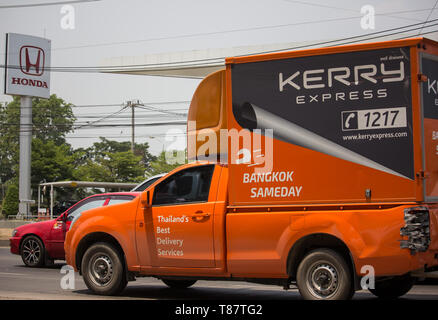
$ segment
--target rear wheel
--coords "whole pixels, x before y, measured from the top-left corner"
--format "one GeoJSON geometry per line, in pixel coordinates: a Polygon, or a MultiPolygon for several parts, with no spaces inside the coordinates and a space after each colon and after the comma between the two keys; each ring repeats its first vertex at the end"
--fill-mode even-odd
{"type": "Polygon", "coordinates": [[[168,287],[178,289],[184,289],[189,287],[193,285],[198,281],[194,280],[181,280],[161,279],[168,287]]]}
{"type": "Polygon", "coordinates": [[[305,300],[347,300],[351,298],[354,293],[354,289],[351,271],[343,257],[332,249],[317,249],[307,254],[299,265],[297,272],[297,283],[300,293],[305,300]]]}
{"type": "Polygon", "coordinates": [[[97,294],[104,295],[115,295],[123,291],[127,284],[127,280],[121,256],[118,250],[112,245],[108,243],[97,243],[88,248],[83,257],[81,267],[82,272],[85,283],[90,290],[97,294]]]}
{"type": "Polygon", "coordinates": [[[368,290],[376,296],[382,299],[394,299],[404,295],[410,291],[414,284],[414,278],[409,275],[405,275],[403,276],[399,276],[388,279],[375,282],[375,288],[368,290]]]}
{"type": "Polygon", "coordinates": [[[21,254],[22,260],[26,266],[33,267],[39,267],[44,266],[45,262],[45,250],[44,246],[42,242],[38,237],[34,236],[27,236],[23,241],[21,248],[21,254]]]}

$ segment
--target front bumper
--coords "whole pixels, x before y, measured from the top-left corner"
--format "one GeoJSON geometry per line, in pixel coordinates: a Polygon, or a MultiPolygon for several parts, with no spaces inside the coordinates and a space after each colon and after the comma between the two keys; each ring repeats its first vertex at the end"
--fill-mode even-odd
{"type": "Polygon", "coordinates": [[[20,255],[20,247],[21,237],[13,237],[9,239],[10,243],[10,251],[13,255],[14,254],[20,255]]]}

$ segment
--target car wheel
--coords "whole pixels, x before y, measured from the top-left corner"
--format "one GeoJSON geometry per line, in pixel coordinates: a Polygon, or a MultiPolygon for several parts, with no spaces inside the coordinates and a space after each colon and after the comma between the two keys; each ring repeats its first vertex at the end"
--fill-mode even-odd
{"type": "Polygon", "coordinates": [[[27,236],[23,241],[21,247],[21,254],[22,260],[26,266],[33,267],[39,267],[44,266],[45,260],[45,248],[42,242],[38,237],[34,236],[27,236]]]}
{"type": "Polygon", "coordinates": [[[414,278],[409,275],[395,277],[388,279],[375,282],[375,289],[369,289],[370,292],[376,296],[382,299],[394,299],[404,295],[410,291],[414,284],[414,278]]]}
{"type": "Polygon", "coordinates": [[[108,243],[96,243],[89,248],[85,253],[82,260],[81,269],[86,286],[95,293],[101,295],[116,295],[123,291],[127,284],[127,280],[121,256],[118,250],[112,245],[108,243]]]}
{"type": "Polygon", "coordinates": [[[311,252],[305,256],[299,265],[297,272],[297,283],[300,293],[305,300],[346,300],[350,299],[354,293],[354,289],[351,271],[343,257],[336,252],[330,249],[318,249],[311,252]]]}
{"type": "Polygon", "coordinates": [[[198,281],[196,280],[181,280],[161,279],[168,287],[178,289],[184,289],[189,287],[193,285],[198,281]]]}

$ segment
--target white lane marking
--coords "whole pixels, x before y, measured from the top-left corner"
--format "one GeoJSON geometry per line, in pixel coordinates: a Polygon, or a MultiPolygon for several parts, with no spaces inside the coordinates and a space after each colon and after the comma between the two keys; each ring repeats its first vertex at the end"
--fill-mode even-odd
{"type": "Polygon", "coordinates": [[[0,271],[0,275],[12,275],[25,276],[26,274],[15,273],[1,272],[0,271]]]}

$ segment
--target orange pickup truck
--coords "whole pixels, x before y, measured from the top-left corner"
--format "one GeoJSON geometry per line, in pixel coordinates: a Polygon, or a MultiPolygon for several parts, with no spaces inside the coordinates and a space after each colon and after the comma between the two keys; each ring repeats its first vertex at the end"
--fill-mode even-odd
{"type": "Polygon", "coordinates": [[[348,299],[361,287],[364,274],[368,276],[368,290],[380,297],[399,297],[410,290],[416,277],[438,268],[438,44],[425,38],[413,39],[276,53],[226,59],[226,69],[209,75],[199,85],[193,97],[188,116],[188,155],[192,163],[181,166],[158,180],[131,202],[85,211],[75,222],[66,236],[65,247],[67,263],[81,272],[87,286],[95,293],[108,295],[120,293],[129,281],[142,276],[157,277],[169,286],[183,288],[193,285],[198,279],[246,281],[281,285],[286,289],[295,283],[305,299],[348,299]]]}

